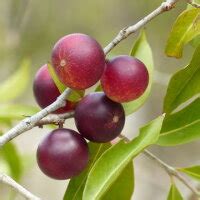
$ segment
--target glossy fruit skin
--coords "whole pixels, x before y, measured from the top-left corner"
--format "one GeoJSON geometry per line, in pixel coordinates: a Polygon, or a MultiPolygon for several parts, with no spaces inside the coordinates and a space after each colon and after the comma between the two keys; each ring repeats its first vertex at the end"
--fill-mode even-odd
{"type": "MultiPolygon", "coordinates": [[[[49,73],[47,63],[40,68],[36,74],[33,84],[33,92],[36,100],[38,104],[41,108],[44,108],[51,104],[56,100],[59,95],[60,97],[60,93],[57,87],[54,82],[49,73]]],[[[65,113],[71,111],[75,109],[77,103],[76,102],[66,101],[66,106],[55,111],[54,113],[57,114],[65,113]]]]}
{"type": "Polygon", "coordinates": [[[149,75],[146,66],[139,60],[130,56],[123,55],[121,56],[115,57],[115,58],[107,62],[107,66],[101,79],[101,82],[103,90],[109,98],[115,101],[120,103],[127,102],[134,100],[140,97],[145,91],[148,85],[149,81],[149,75]]]}
{"type": "Polygon", "coordinates": [[[105,56],[102,48],[96,40],[87,35],[78,33],[76,33],[65,36],[58,41],[55,45],[52,52],[52,64],[61,82],[70,88],[79,90],[88,88],[96,83],[101,77],[105,67],[105,56]]]}
{"type": "Polygon", "coordinates": [[[89,157],[89,153],[88,146],[84,138],[79,134],[77,132],[70,129],[66,129],[62,128],[63,129],[57,129],[49,133],[42,141],[39,145],[37,151],[37,159],[38,165],[43,172],[45,174],[50,177],[55,179],[62,180],[68,179],[78,175],[84,170],[88,163],[89,157]]]}
{"type": "Polygon", "coordinates": [[[108,142],[119,136],[124,126],[125,120],[125,116],[123,108],[121,104],[114,102],[108,98],[106,96],[103,92],[98,92],[94,93],[91,93],[83,98],[79,103],[76,108],[75,111],[75,120],[76,126],[82,136],[89,140],[90,140],[94,142],[101,143],[108,142]]]}

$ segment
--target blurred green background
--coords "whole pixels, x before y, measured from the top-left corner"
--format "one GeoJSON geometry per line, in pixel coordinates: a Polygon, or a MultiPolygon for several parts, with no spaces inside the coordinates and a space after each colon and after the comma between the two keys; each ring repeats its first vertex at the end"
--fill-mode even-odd
{"type": "MultiPolygon", "coordinates": [[[[25,92],[18,98],[14,100],[14,103],[24,103],[30,105],[36,106],[32,92],[32,82],[35,73],[40,66],[50,60],[51,50],[56,41],[61,37],[70,33],[79,32],[89,34],[95,38],[101,43],[103,47],[107,45],[122,28],[135,23],[157,7],[163,1],[159,0],[106,0],[87,0],[83,1],[79,0],[42,0],[0,0],[0,83],[5,80],[19,68],[20,64],[25,57],[31,59],[31,78],[25,92]]],[[[186,6],[184,0],[175,9],[156,18],[145,27],[148,39],[153,51],[155,67],[157,72],[155,74],[155,82],[151,96],[143,108],[128,118],[126,122],[125,133],[132,138],[137,131],[138,127],[148,120],[152,119],[162,112],[162,102],[166,89],[166,84],[171,74],[188,63],[193,52],[193,48],[188,45],[184,51],[184,58],[178,60],[171,58],[167,58],[164,53],[165,44],[172,25],[177,16],[186,6]]],[[[26,169],[21,182],[28,189],[39,196],[43,199],[52,200],[60,200],[63,196],[67,181],[56,181],[44,176],[37,168],[35,158],[35,153],[38,143],[47,131],[47,129],[35,129],[17,138],[14,142],[25,159],[22,161],[26,169]]],[[[164,172],[151,163],[145,158],[141,157],[136,160],[136,187],[133,199],[137,200],[142,199],[164,200],[168,189],[168,177],[164,172]]],[[[199,144],[197,142],[191,145],[184,145],[180,147],[166,148],[161,149],[157,147],[151,149],[165,160],[174,165],[185,165],[190,163],[198,162],[196,150],[199,144]]],[[[128,54],[136,38],[137,33],[121,43],[110,53],[114,55],[123,54],[128,54]]],[[[8,199],[9,189],[0,185],[0,200],[8,199]]],[[[66,126],[74,128],[73,120],[67,121],[66,126]]],[[[6,170],[2,162],[1,171],[6,170]]],[[[16,199],[24,199],[17,195],[16,199]]],[[[185,190],[185,196],[189,192],[185,190]]]]}

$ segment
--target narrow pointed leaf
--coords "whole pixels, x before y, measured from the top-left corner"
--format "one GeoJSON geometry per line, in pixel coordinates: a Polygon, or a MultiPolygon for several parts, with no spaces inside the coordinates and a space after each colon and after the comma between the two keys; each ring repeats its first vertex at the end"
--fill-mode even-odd
{"type": "Polygon", "coordinates": [[[172,184],[169,192],[167,200],[183,200],[183,198],[179,191],[178,190],[175,184],[172,184]]]}
{"type": "Polygon", "coordinates": [[[131,200],[131,198],[133,194],[134,190],[134,175],[133,162],[130,162],[120,174],[118,177],[103,196],[102,196],[101,200],[123,200],[131,200]]]}
{"type": "Polygon", "coordinates": [[[133,101],[126,103],[123,104],[124,109],[126,114],[127,115],[131,114],[141,107],[145,102],[149,95],[151,90],[153,74],[153,57],[151,48],[147,40],[146,36],[145,31],[142,31],[139,37],[131,51],[130,55],[139,59],[145,64],[148,70],[149,74],[149,83],[147,88],[143,95],[137,99],[133,101]]]}
{"type": "Polygon", "coordinates": [[[83,200],[93,200],[93,199],[97,200],[101,198],[106,192],[117,178],[118,178],[120,174],[131,161],[134,157],[138,155],[143,149],[157,141],[161,129],[162,123],[164,117],[160,115],[160,117],[156,119],[140,129],[140,134],[135,139],[128,143],[121,141],[112,147],[104,153],[94,165],[89,174],[84,191],[83,196],[83,200]]]}
{"type": "Polygon", "coordinates": [[[0,107],[0,120],[19,120],[24,119],[24,118],[32,115],[39,111],[39,109],[33,106],[26,105],[14,104],[1,104],[0,107]]]}
{"type": "Polygon", "coordinates": [[[182,57],[182,53],[184,45],[191,41],[194,38],[198,35],[200,34],[200,10],[198,9],[188,9],[190,10],[186,10],[182,13],[179,16],[174,24],[168,40],[167,43],[166,49],[165,51],[168,56],[170,56],[178,58],[182,57]]]}
{"type": "MultiPolygon", "coordinates": [[[[99,159],[102,154],[111,147],[111,144],[105,143],[107,144],[103,144],[89,143],[90,155],[90,159],[89,164],[87,168],[81,175],[70,180],[68,187],[64,196],[63,200],[82,200],[82,198],[83,192],[88,175],[95,162],[99,159]]],[[[129,200],[133,192],[134,186],[134,182],[133,165],[131,162],[123,171],[120,175],[119,177],[110,188],[108,192],[104,194],[103,200],[114,198],[115,196],[119,197],[123,197],[124,200],[129,200]]]]}
{"type": "Polygon", "coordinates": [[[200,45],[196,50],[190,63],[186,68],[182,69],[173,75],[170,81],[168,86],[167,93],[164,100],[164,107],[163,109],[165,113],[170,113],[180,105],[188,100],[194,96],[198,94],[200,94],[200,61],[199,57],[200,53],[200,45]]]}
{"type": "Polygon", "coordinates": [[[183,168],[177,169],[180,171],[185,173],[191,177],[199,181],[200,181],[200,166],[191,166],[193,167],[183,168]]]}
{"type": "Polygon", "coordinates": [[[171,146],[183,144],[187,143],[200,139],[200,98],[197,98],[196,100],[180,111],[170,115],[167,115],[164,120],[161,132],[161,134],[157,142],[157,144],[161,145],[162,146],[171,146]]]}
{"type": "Polygon", "coordinates": [[[19,180],[22,174],[23,169],[21,164],[21,160],[18,152],[16,148],[13,143],[9,142],[11,143],[7,143],[4,147],[0,149],[0,156],[3,156],[3,158],[7,163],[10,169],[11,176],[17,181],[19,180]]]}
{"type": "Polygon", "coordinates": [[[50,63],[47,64],[49,73],[50,73],[51,77],[53,80],[55,84],[60,92],[60,93],[64,92],[64,91],[67,87],[60,81],[57,75],[54,70],[54,69],[50,63]]]}
{"type": "Polygon", "coordinates": [[[22,94],[25,90],[29,84],[30,76],[30,61],[28,60],[24,60],[21,64],[21,65],[17,71],[16,71],[6,80],[0,84],[0,102],[5,102],[13,100],[22,94]]]}
{"type": "MultiPolygon", "coordinates": [[[[68,87],[64,85],[59,79],[57,75],[54,70],[54,69],[50,63],[48,63],[48,69],[51,76],[55,84],[60,92],[60,93],[64,92],[64,90],[68,87]]],[[[68,98],[69,101],[77,102],[78,101],[84,96],[85,92],[84,90],[73,90],[73,91],[68,98]]]]}
{"type": "Polygon", "coordinates": [[[77,177],[71,179],[68,186],[64,196],[63,200],[81,200],[82,198],[82,196],[85,185],[88,175],[89,172],[96,161],[102,154],[104,152],[111,147],[111,144],[107,143],[103,144],[94,143],[90,142],[89,144],[88,142],[90,154],[90,158],[89,163],[87,168],[82,174],[77,177]]]}

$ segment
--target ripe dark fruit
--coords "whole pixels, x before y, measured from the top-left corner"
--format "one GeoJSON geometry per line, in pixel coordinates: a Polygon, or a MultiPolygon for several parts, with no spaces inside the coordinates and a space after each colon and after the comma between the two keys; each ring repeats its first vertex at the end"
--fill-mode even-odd
{"type": "Polygon", "coordinates": [[[73,89],[84,89],[88,88],[96,83],[100,79],[105,67],[105,56],[102,48],[96,40],[87,35],[83,34],[75,33],[76,34],[71,34],[64,37],[59,40],[55,45],[53,49],[52,56],[52,63],[59,78],[65,85],[73,89]]]}
{"type": "MultiPolygon", "coordinates": [[[[49,73],[47,65],[46,64],[40,68],[37,73],[34,80],[33,86],[33,90],[35,98],[38,104],[41,108],[45,108],[46,107],[55,101],[60,94],[60,93],[49,73]]],[[[66,101],[66,106],[55,111],[56,114],[65,113],[74,110],[77,103],[76,102],[66,101]]]]}
{"type": "Polygon", "coordinates": [[[108,142],[112,140],[118,136],[121,132],[124,126],[125,120],[125,116],[123,108],[119,103],[114,102],[105,96],[105,94],[101,92],[96,92],[98,93],[91,93],[82,99],[77,106],[75,110],[75,121],[77,128],[82,135],[89,140],[90,140],[94,142],[108,142]]]}
{"type": "Polygon", "coordinates": [[[148,86],[149,78],[148,72],[146,66],[139,60],[135,58],[128,56],[119,56],[107,62],[107,66],[101,79],[101,83],[104,91],[108,97],[114,101],[122,103],[123,102],[128,102],[136,99],[142,95],[148,86]]]}
{"type": "Polygon", "coordinates": [[[66,179],[71,178],[80,174],[84,169],[87,165],[89,158],[89,153],[87,144],[85,140],[81,135],[74,131],[69,129],[56,129],[48,134],[39,145],[37,152],[37,161],[40,168],[46,175],[52,178],[62,180],[66,179]]]}

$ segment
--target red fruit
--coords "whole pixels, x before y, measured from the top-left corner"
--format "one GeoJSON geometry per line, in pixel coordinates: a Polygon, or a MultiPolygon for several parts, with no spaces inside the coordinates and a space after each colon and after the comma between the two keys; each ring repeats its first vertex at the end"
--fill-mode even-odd
{"type": "Polygon", "coordinates": [[[83,34],[75,33],[76,34],[71,34],[64,37],[59,40],[55,45],[53,49],[52,56],[52,63],[59,78],[65,85],[73,89],[77,89],[79,90],[88,88],[96,83],[100,79],[105,67],[105,56],[102,48],[96,40],[87,35],[83,34]]]}
{"type": "Polygon", "coordinates": [[[71,178],[80,174],[84,170],[88,163],[89,157],[89,152],[88,147],[86,142],[82,136],[76,132],[72,130],[68,129],[56,129],[48,134],[42,141],[39,145],[37,152],[37,161],[40,168],[46,175],[52,178],[62,180],[66,179],[71,178]]]}
{"type": "Polygon", "coordinates": [[[125,120],[125,116],[123,108],[120,104],[112,101],[108,98],[106,97],[104,93],[100,92],[96,93],[91,93],[83,98],[79,103],[76,108],[75,111],[75,121],[77,128],[82,136],[94,142],[108,142],[112,140],[118,136],[121,132],[124,126],[125,120]]]}
{"type": "Polygon", "coordinates": [[[101,83],[104,91],[108,97],[114,101],[122,103],[123,102],[128,102],[136,99],[142,95],[148,86],[149,78],[148,72],[146,66],[139,60],[135,58],[128,56],[119,56],[107,62],[107,66],[101,79],[101,83]]]}
{"type": "MultiPolygon", "coordinates": [[[[51,104],[56,100],[59,95],[60,97],[60,93],[58,89],[50,75],[48,69],[47,65],[46,64],[40,68],[37,73],[34,80],[33,86],[33,90],[35,98],[38,104],[41,108],[44,108],[51,104]]],[[[74,110],[77,103],[69,101],[66,101],[66,106],[55,111],[56,114],[65,113],[74,110]]]]}

